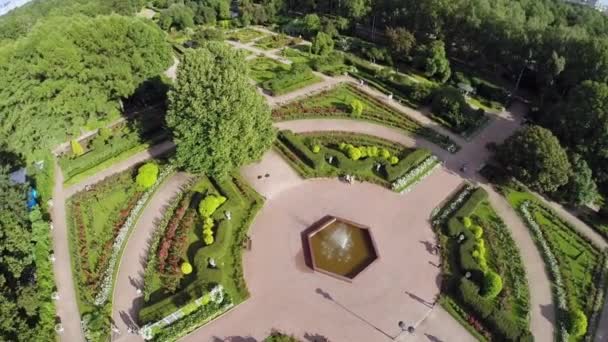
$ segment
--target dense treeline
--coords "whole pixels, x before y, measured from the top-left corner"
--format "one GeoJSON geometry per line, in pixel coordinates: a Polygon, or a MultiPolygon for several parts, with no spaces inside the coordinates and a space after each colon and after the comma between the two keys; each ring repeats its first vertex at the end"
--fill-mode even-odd
{"type": "Polygon", "coordinates": [[[8,341],[49,341],[54,340],[55,311],[51,295],[54,290],[54,283],[51,263],[49,259],[50,250],[49,229],[48,223],[43,220],[41,212],[37,207],[29,213],[26,209],[27,187],[13,184],[9,179],[9,166],[3,159],[0,164],[0,305],[0,339],[8,341]]]}
{"type": "Polygon", "coordinates": [[[66,135],[75,134],[87,124],[111,116],[118,116],[122,108],[122,99],[132,95],[142,82],[158,75],[171,64],[171,52],[162,32],[151,22],[117,15],[94,17],[95,18],[78,15],[69,17],[52,17],[35,26],[26,36],[6,43],[0,47],[0,138],[12,150],[31,156],[33,151],[49,148],[66,139],[66,135]]]}
{"type": "Polygon", "coordinates": [[[541,108],[532,118],[552,131],[520,139],[547,147],[546,165],[523,151],[525,144],[513,143],[505,147],[510,152],[523,154],[521,165],[513,165],[510,169],[535,175],[528,183],[538,190],[554,194],[570,204],[581,205],[594,200],[598,189],[602,194],[608,194],[608,121],[606,100],[608,76],[608,17],[591,8],[554,0],[325,0],[310,2],[298,2],[291,0],[242,0],[240,4],[242,23],[277,23],[284,30],[293,34],[301,34],[310,38],[319,30],[331,35],[342,50],[348,48],[373,61],[391,64],[405,63],[421,70],[428,76],[442,83],[451,78],[453,83],[461,82],[463,74],[450,69],[465,69],[509,84],[508,88],[496,93],[480,94],[495,100],[504,99],[508,92],[524,88],[531,99],[541,108]],[[355,35],[378,44],[365,47],[348,46],[340,34],[355,35]],[[562,169],[544,168],[554,162],[553,157],[562,156],[565,151],[569,160],[562,169]],[[561,180],[549,186],[537,177],[561,180]],[[554,141],[554,135],[560,140],[554,141]]]}
{"type": "Polygon", "coordinates": [[[94,16],[115,13],[123,15],[130,15],[140,10],[144,2],[143,0],[34,0],[26,6],[14,9],[8,14],[0,17],[0,42],[5,39],[15,39],[24,35],[31,30],[39,20],[49,17],[58,16],[69,16],[80,14],[93,17],[94,16]]]}

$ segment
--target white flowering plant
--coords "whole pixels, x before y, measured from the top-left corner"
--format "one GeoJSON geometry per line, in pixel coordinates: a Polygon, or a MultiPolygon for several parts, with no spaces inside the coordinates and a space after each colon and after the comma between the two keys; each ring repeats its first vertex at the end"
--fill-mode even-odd
{"type": "Polygon", "coordinates": [[[103,274],[103,279],[99,288],[100,289],[94,300],[94,304],[98,306],[102,305],[107,301],[113,285],[113,278],[116,265],[125,240],[129,234],[130,231],[135,224],[141,212],[146,205],[150,197],[166,177],[173,172],[173,167],[169,166],[162,171],[159,175],[156,183],[145,192],[138,201],[124,223],[121,227],[112,245],[112,253],[107,267],[103,274]]]}
{"type": "MultiPolygon", "coordinates": [[[[525,201],[521,205],[519,209],[526,223],[532,232],[540,248],[546,263],[549,267],[550,273],[554,283],[554,293],[557,300],[558,307],[561,311],[566,312],[568,311],[567,299],[561,272],[560,273],[558,262],[545,237],[542,230],[534,218],[530,211],[530,206],[533,204],[529,201],[525,201]]],[[[561,340],[566,341],[570,340],[567,328],[567,322],[562,318],[559,323],[560,325],[560,334],[561,340]]]]}
{"type": "Polygon", "coordinates": [[[427,158],[421,163],[401,177],[394,181],[391,185],[391,189],[402,194],[407,193],[412,189],[414,185],[421,181],[433,172],[441,164],[436,156],[432,155],[427,158]]]}
{"type": "Polygon", "coordinates": [[[207,305],[211,302],[223,309],[229,309],[232,305],[229,300],[225,303],[224,287],[219,283],[218,285],[214,286],[211,291],[205,294],[200,297],[154,323],[146,325],[140,329],[139,333],[145,340],[149,340],[153,338],[157,332],[167,327],[207,305]]]}

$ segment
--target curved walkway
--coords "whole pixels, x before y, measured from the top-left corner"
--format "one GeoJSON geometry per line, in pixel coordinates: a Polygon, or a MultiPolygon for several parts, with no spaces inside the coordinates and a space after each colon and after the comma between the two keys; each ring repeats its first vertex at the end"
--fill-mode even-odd
{"type": "Polygon", "coordinates": [[[51,215],[52,222],[53,252],[56,259],[53,265],[59,299],[56,303],[56,313],[59,318],[64,329],[60,336],[62,341],[84,341],[84,336],[80,322],[80,317],[74,284],[74,277],[73,277],[66,216],[65,202],[68,197],[64,195],[63,182],[64,178],[61,170],[56,160],[54,163],[54,184],[51,215]]]}
{"type": "Polygon", "coordinates": [[[126,243],[118,270],[113,296],[112,318],[120,333],[113,333],[112,341],[129,341],[138,340],[138,337],[127,332],[127,327],[133,326],[137,319],[137,313],[143,302],[143,294],[137,294],[137,289],[143,289],[143,277],[147,254],[149,241],[156,226],[155,223],[162,218],[165,207],[171,199],[181,191],[182,186],[186,184],[192,177],[184,173],[177,173],[165,181],[155,193],[142,213],[126,243]]]}
{"type": "Polygon", "coordinates": [[[57,315],[61,320],[64,330],[59,336],[62,341],[76,342],[85,341],[81,326],[76,294],[74,286],[75,282],[72,269],[65,203],[70,196],[83,189],[88,185],[94,184],[109,176],[123,171],[141,162],[161,155],[171,150],[174,146],[172,142],[165,142],[154,146],[147,150],[134,155],[127,159],[111,166],[78,184],[66,189],[63,187],[64,179],[61,168],[55,160],[54,165],[54,184],[51,213],[51,217],[53,228],[53,251],[56,259],[54,263],[54,271],[59,299],[56,304],[57,315]]]}

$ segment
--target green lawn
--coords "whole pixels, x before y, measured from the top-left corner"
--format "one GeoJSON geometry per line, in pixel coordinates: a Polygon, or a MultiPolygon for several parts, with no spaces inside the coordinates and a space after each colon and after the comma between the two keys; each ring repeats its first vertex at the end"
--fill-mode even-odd
{"type": "Polygon", "coordinates": [[[396,111],[383,103],[369,96],[353,86],[349,85],[341,85],[331,90],[323,92],[300,101],[293,102],[282,107],[273,110],[273,118],[278,121],[305,118],[313,118],[336,117],[366,120],[400,129],[408,133],[425,138],[443,148],[455,152],[459,147],[450,138],[420,124],[406,115],[396,111]],[[353,117],[350,106],[354,99],[360,101],[365,105],[361,117],[353,117]]]}
{"type": "Polygon", "coordinates": [[[243,28],[245,29],[240,29],[233,32],[227,33],[227,38],[231,40],[236,41],[243,43],[248,43],[258,38],[266,36],[266,34],[256,30],[249,28],[243,28]]]}
{"type": "Polygon", "coordinates": [[[250,69],[250,75],[252,79],[259,83],[271,80],[277,77],[277,73],[289,70],[290,66],[277,61],[267,57],[257,57],[248,61],[250,69]]]}
{"type": "MultiPolygon", "coordinates": [[[[238,304],[249,296],[243,275],[241,260],[242,246],[249,226],[262,204],[262,198],[238,176],[229,177],[225,180],[218,180],[201,176],[184,195],[188,209],[184,217],[187,217],[189,212],[195,211],[199,201],[209,194],[221,194],[228,199],[212,216],[215,222],[214,231],[215,242],[207,246],[202,240],[202,222],[198,214],[194,222],[186,227],[186,239],[187,247],[181,256],[182,260],[190,262],[194,271],[181,279],[175,291],[167,291],[162,288],[162,282],[153,262],[150,274],[147,266],[146,272],[145,293],[150,293],[150,297],[139,314],[139,319],[144,323],[155,321],[173,312],[201,295],[213,284],[221,284],[234,304],[238,304]],[[214,259],[217,266],[213,268],[209,264],[210,257],[214,259]],[[226,212],[231,212],[231,220],[226,219],[226,212]]],[[[148,260],[155,260],[158,256],[156,250],[150,250],[148,260]]],[[[165,231],[159,231],[161,239],[165,231]]],[[[175,212],[169,212],[170,219],[175,212]]],[[[181,225],[185,219],[181,219],[181,225]]]]}

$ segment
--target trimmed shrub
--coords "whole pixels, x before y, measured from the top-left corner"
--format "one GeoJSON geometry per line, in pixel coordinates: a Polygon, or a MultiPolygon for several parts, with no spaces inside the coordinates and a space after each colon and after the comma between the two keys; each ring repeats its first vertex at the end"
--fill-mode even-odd
{"type": "Polygon", "coordinates": [[[191,264],[187,262],[183,262],[180,267],[182,274],[187,275],[191,273],[193,269],[191,264]]]}
{"type": "Polygon", "coordinates": [[[201,216],[206,218],[211,217],[216,210],[226,201],[226,197],[221,196],[217,195],[209,195],[202,200],[199,206],[199,212],[201,216]]]}
{"type": "Polygon", "coordinates": [[[461,282],[459,286],[460,293],[461,299],[479,315],[483,318],[487,318],[491,314],[493,310],[493,302],[485,299],[479,293],[479,287],[475,283],[470,280],[465,278],[461,278],[461,282]]]}
{"type": "Polygon", "coordinates": [[[467,216],[463,218],[463,224],[465,228],[470,228],[472,225],[472,220],[467,216]]]}
{"type": "Polygon", "coordinates": [[[155,184],[157,180],[159,172],[159,168],[157,164],[151,162],[145,164],[138,169],[138,173],[136,177],[136,183],[140,186],[145,189],[149,188],[155,184]]]}
{"type": "Polygon", "coordinates": [[[319,153],[321,148],[320,147],[319,145],[314,145],[312,150],[314,154],[315,153],[319,153]]]}
{"type": "Polygon", "coordinates": [[[483,295],[485,298],[492,299],[496,297],[502,290],[503,286],[503,282],[501,277],[496,272],[490,271],[485,274],[484,281],[484,291],[483,295]]]}
{"type": "Polygon", "coordinates": [[[587,318],[583,311],[579,309],[577,309],[570,313],[569,322],[569,333],[574,336],[578,337],[582,336],[587,332],[588,322],[587,318]]]}
{"type": "Polygon", "coordinates": [[[352,160],[358,160],[362,157],[362,153],[360,149],[356,147],[352,147],[352,146],[348,148],[347,149],[347,153],[348,157],[352,160]]]}
{"type": "Polygon", "coordinates": [[[477,240],[481,239],[483,235],[483,229],[481,226],[475,225],[470,228],[474,235],[477,240]]]}
{"type": "Polygon", "coordinates": [[[355,117],[360,117],[363,112],[364,108],[364,104],[359,100],[354,98],[350,104],[351,108],[351,114],[355,117]]]}
{"type": "Polygon", "coordinates": [[[214,239],[213,235],[209,235],[205,234],[203,239],[206,245],[210,245],[214,243],[214,239]]]}
{"type": "Polygon", "coordinates": [[[84,154],[84,150],[81,144],[76,140],[71,140],[70,143],[71,149],[73,156],[78,157],[84,154]]]}
{"type": "Polygon", "coordinates": [[[399,158],[395,156],[391,156],[389,159],[389,161],[391,165],[395,165],[399,163],[399,158]]]}

